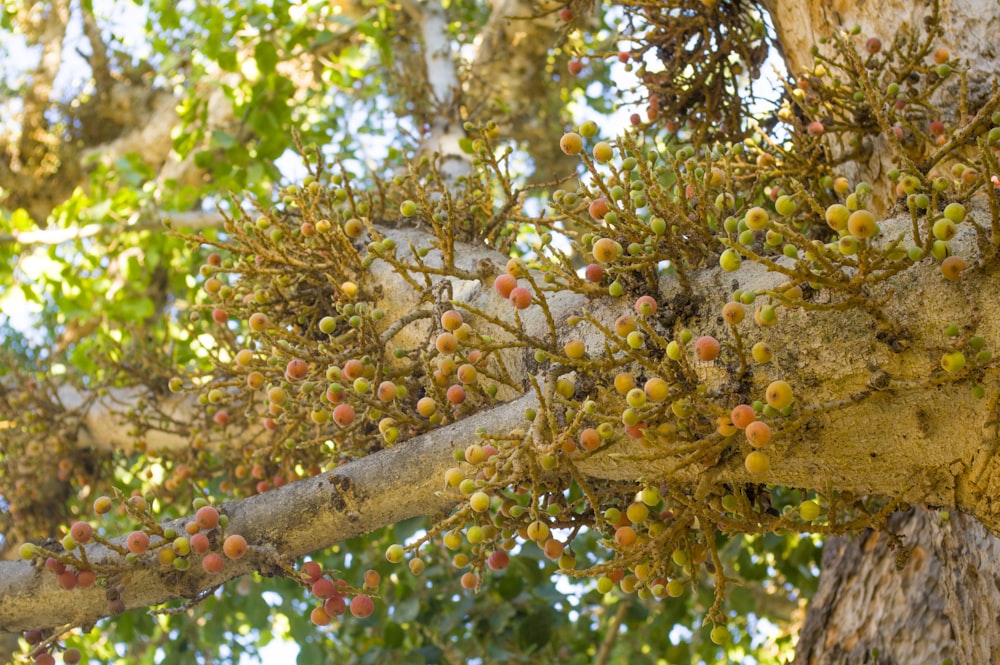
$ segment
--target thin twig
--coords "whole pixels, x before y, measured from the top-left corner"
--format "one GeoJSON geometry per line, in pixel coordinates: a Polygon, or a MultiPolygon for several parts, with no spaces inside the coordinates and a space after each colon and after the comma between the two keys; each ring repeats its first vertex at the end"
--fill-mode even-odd
{"type": "Polygon", "coordinates": [[[620,602],[616,612],[609,624],[608,629],[594,661],[594,665],[606,665],[610,656],[612,648],[617,638],[621,624],[630,605],[630,601],[626,599],[620,602]]]}

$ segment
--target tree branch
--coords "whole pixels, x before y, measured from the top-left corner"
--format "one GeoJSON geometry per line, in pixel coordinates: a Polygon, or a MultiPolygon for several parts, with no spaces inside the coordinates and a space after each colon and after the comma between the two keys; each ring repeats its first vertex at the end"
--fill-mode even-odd
{"type": "Polygon", "coordinates": [[[28,163],[35,150],[35,146],[44,141],[43,137],[47,134],[47,124],[44,115],[49,106],[54,82],[61,66],[62,46],[69,17],[69,2],[65,0],[51,0],[49,12],[41,19],[43,23],[36,37],[42,46],[42,54],[38,65],[32,74],[31,83],[24,97],[24,105],[22,115],[22,131],[20,145],[21,159],[28,163]]]}
{"type": "Polygon", "coordinates": [[[422,141],[421,150],[429,154],[436,153],[442,158],[441,172],[449,180],[469,173],[470,165],[468,157],[461,148],[459,142],[465,136],[457,95],[461,89],[455,61],[451,53],[451,37],[448,30],[447,12],[439,0],[405,0],[402,7],[419,28],[425,75],[428,85],[430,128],[428,136],[422,141]]]}
{"type": "MultiPolygon", "coordinates": [[[[207,574],[197,564],[184,574],[151,561],[135,566],[122,599],[128,609],[157,605],[176,598],[188,598],[240,575],[254,571],[278,576],[300,556],[383,526],[420,515],[431,515],[453,504],[458,497],[442,494],[444,470],[455,464],[452,452],[478,440],[477,427],[496,430],[517,419],[534,399],[528,396],[330,471],[259,495],[219,506],[230,519],[225,532],[243,534],[253,550],[239,561],[228,561],[221,574],[207,574]]],[[[0,631],[12,632],[70,624],[87,625],[109,614],[105,590],[97,587],[67,591],[59,588],[54,574],[25,561],[0,562],[0,631]]],[[[104,548],[88,548],[88,558],[96,564],[111,565],[123,563],[120,555],[104,548]]],[[[168,523],[183,532],[184,519],[168,523]]],[[[124,537],[114,541],[123,546],[124,537]]]]}
{"type": "Polygon", "coordinates": [[[196,233],[211,228],[221,228],[225,220],[217,211],[189,211],[187,212],[162,212],[137,216],[131,223],[115,224],[103,224],[97,223],[67,228],[51,228],[0,234],[0,245],[17,244],[24,247],[57,245],[93,237],[113,236],[126,231],[151,231],[162,230],[167,227],[196,233]]]}
{"type": "Polygon", "coordinates": [[[83,31],[91,47],[91,53],[88,59],[99,93],[106,94],[112,81],[109,59],[107,53],[107,48],[102,37],[101,30],[94,15],[92,7],[88,7],[87,3],[81,3],[81,11],[83,23],[83,31]]]}
{"type": "Polygon", "coordinates": [[[627,598],[621,600],[618,604],[616,611],[609,624],[606,631],[605,637],[602,641],[600,648],[595,658],[594,665],[606,665],[618,636],[620,628],[629,607],[631,600],[627,598]]]}
{"type": "Polygon", "coordinates": [[[559,138],[564,130],[565,91],[573,79],[561,76],[556,84],[549,66],[549,52],[566,39],[566,28],[561,26],[554,10],[538,17],[539,5],[531,0],[493,0],[489,20],[477,39],[474,55],[466,64],[469,74],[464,90],[467,106],[475,110],[469,116],[480,118],[502,117],[506,123],[517,128],[517,137],[531,155],[537,177],[543,179],[574,169],[577,163],[558,149],[559,138]],[[496,108],[496,100],[503,100],[504,109],[496,108]]]}
{"type": "MultiPolygon", "coordinates": [[[[966,270],[961,286],[941,279],[939,266],[928,259],[889,279],[872,297],[884,298],[883,316],[895,319],[907,345],[901,352],[871,333],[880,324],[864,311],[812,308],[825,297],[821,291],[801,309],[783,309],[778,326],[754,329],[754,335],[776,350],[774,363],[747,378],[751,398],[761,395],[769,381],[782,377],[802,393],[791,420],[783,423],[770,447],[771,469],[763,474],[749,474],[742,462],[749,448],[743,439],[708,439],[699,448],[719,447],[718,457],[710,463],[685,464],[668,439],[635,440],[623,438],[593,454],[570,458],[580,477],[627,483],[658,480],[694,502],[725,487],[773,484],[858,496],[877,495],[897,501],[956,507],[975,514],[994,532],[1000,531],[1000,470],[995,453],[996,361],[975,370],[987,388],[986,400],[968,397],[970,374],[947,375],[939,366],[944,324],[978,310],[977,333],[989,340],[1000,339],[1000,302],[978,296],[1000,292],[1000,272],[992,267],[966,270]]],[[[479,413],[313,479],[298,481],[269,494],[226,504],[233,531],[275,554],[229,565],[222,577],[141,567],[126,599],[129,608],[159,603],[171,597],[189,597],[225,579],[254,569],[275,570],[274,557],[294,558],[359,533],[446,507],[454,499],[438,496],[443,472],[455,463],[451,452],[476,440],[480,431],[501,434],[523,426],[525,408],[539,408],[540,396],[530,390],[506,404],[479,413]]],[[[13,630],[68,621],[91,621],[107,610],[99,591],[58,591],[54,579],[22,562],[0,566],[0,629],[13,630]]],[[[565,317],[586,307],[589,316],[607,326],[632,305],[610,297],[584,299],[579,293],[549,293],[547,314],[536,305],[519,313],[525,334],[546,341],[549,317],[556,321],[560,342],[571,334],[582,339],[591,358],[607,356],[609,340],[594,326],[565,326],[565,317]]],[[[692,289],[702,297],[684,316],[686,325],[725,340],[730,333],[716,314],[732,288],[772,292],[786,277],[749,262],[732,275],[713,268],[689,274],[692,289]]],[[[421,295],[381,259],[368,270],[387,324],[415,308],[421,295]]],[[[130,441],[127,425],[110,416],[115,404],[96,400],[81,415],[81,445],[116,448],[130,441]]],[[[451,280],[453,301],[514,325],[511,305],[476,280],[451,280]]],[[[456,253],[462,272],[485,275],[484,261],[498,271],[501,257],[487,248],[466,246],[456,253]]],[[[709,392],[727,390],[731,369],[711,362],[691,366],[709,392]]],[[[397,241],[401,262],[408,254],[403,248],[427,246],[431,238],[419,230],[383,230],[397,241]]],[[[422,319],[393,337],[401,346],[426,344],[428,332],[422,319]]],[[[172,398],[168,411],[179,420],[202,416],[193,398],[172,398]]],[[[658,300],[666,310],[684,293],[674,278],[663,276],[658,300]]],[[[955,253],[975,256],[975,232],[963,231],[952,240],[955,253]]],[[[908,218],[883,222],[882,237],[891,238],[909,228],[908,218]]],[[[186,446],[184,437],[170,435],[155,441],[146,433],[148,448],[186,446]]],[[[527,379],[529,362],[515,363],[525,348],[509,348],[512,372],[527,379]]],[[[475,324],[502,344],[512,333],[479,320],[475,324]]],[[[225,433],[232,447],[254,432],[229,429],[225,433]]],[[[441,260],[436,249],[422,259],[427,267],[441,260]]],[[[106,400],[134,400],[128,393],[111,393],[106,400]]],[[[72,395],[60,397],[69,406],[72,395]]]]}

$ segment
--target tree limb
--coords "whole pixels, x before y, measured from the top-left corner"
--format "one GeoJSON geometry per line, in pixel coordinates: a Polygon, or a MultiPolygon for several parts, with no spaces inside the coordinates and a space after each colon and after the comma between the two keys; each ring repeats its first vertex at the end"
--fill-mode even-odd
{"type": "Polygon", "coordinates": [[[69,19],[69,0],[52,0],[47,14],[42,19],[42,25],[35,37],[42,46],[42,51],[39,63],[32,75],[30,87],[26,91],[21,119],[22,129],[20,147],[22,161],[29,163],[36,150],[35,146],[41,142],[48,143],[43,138],[47,133],[47,124],[44,115],[48,109],[55,79],[61,66],[63,40],[69,19]]]}
{"type": "MultiPolygon", "coordinates": [[[[267,575],[281,575],[299,556],[414,516],[434,514],[457,501],[457,496],[442,494],[444,470],[455,464],[452,452],[477,440],[476,428],[499,429],[519,418],[534,397],[517,400],[314,477],[286,485],[266,493],[220,506],[220,511],[230,517],[226,532],[242,534],[252,547],[251,553],[237,561],[228,561],[222,573],[213,575],[203,572],[198,564],[185,573],[149,561],[129,568],[133,571],[122,598],[127,608],[149,607],[177,598],[190,598],[231,578],[254,571],[267,575]]],[[[109,614],[104,588],[64,590],[58,586],[55,575],[26,561],[0,562],[0,631],[12,632],[70,624],[87,625],[109,614]]],[[[121,556],[105,548],[88,549],[88,557],[95,563],[110,565],[121,562],[121,556]]],[[[182,533],[185,520],[175,520],[171,524],[182,533]]]]}
{"type": "MultiPolygon", "coordinates": [[[[980,367],[987,399],[968,398],[969,375],[948,376],[939,366],[942,326],[977,309],[979,334],[990,340],[1000,339],[1000,303],[977,295],[1000,292],[1000,272],[992,266],[967,271],[962,286],[941,279],[938,265],[927,259],[886,281],[883,314],[896,318],[908,344],[903,350],[877,340],[871,329],[879,323],[861,309],[782,309],[782,321],[774,327],[755,329],[754,334],[777,350],[774,364],[751,378],[750,398],[762,393],[768,382],[779,376],[803,391],[793,422],[775,435],[769,472],[749,474],[742,461],[749,449],[743,440],[708,439],[700,445],[721,451],[711,464],[683,464],[683,457],[660,449],[671,441],[621,439],[595,453],[571,458],[580,477],[615,482],[659,481],[693,502],[724,487],[775,484],[857,496],[877,495],[890,499],[889,510],[906,502],[955,507],[975,514],[989,529],[1000,532],[1000,473],[995,454],[996,361],[980,367]]],[[[291,558],[408,517],[432,513],[456,500],[438,495],[443,472],[455,463],[451,452],[476,440],[480,431],[499,434],[524,426],[524,409],[538,407],[540,396],[530,389],[524,395],[315,478],[295,482],[279,490],[225,505],[233,530],[278,557],[291,558]]],[[[0,567],[0,629],[15,630],[67,621],[91,621],[107,610],[98,591],[59,592],[53,578],[20,561],[0,567]]],[[[716,314],[731,288],[771,291],[787,278],[753,263],[730,275],[713,268],[690,275],[693,289],[705,299],[684,316],[686,324],[725,340],[729,334],[716,314]]],[[[231,576],[257,569],[275,570],[273,560],[261,556],[229,566],[223,577],[140,568],[125,599],[130,608],[160,603],[171,597],[188,597],[231,576]]],[[[580,335],[592,357],[607,355],[609,340],[595,328],[565,328],[564,318],[585,308],[593,319],[609,325],[630,305],[612,297],[590,298],[563,292],[548,295],[549,315],[556,320],[559,336],[580,335]]],[[[381,287],[380,302],[389,323],[414,308],[420,297],[384,260],[371,265],[369,278],[381,287]]],[[[115,406],[97,399],[81,417],[87,437],[82,445],[114,447],[129,441],[128,427],[109,416],[115,406]]],[[[509,304],[476,280],[452,280],[453,303],[470,305],[501,320],[514,316],[509,304]]],[[[459,251],[460,269],[472,273],[500,256],[486,248],[468,246],[459,251]]],[[[536,305],[520,313],[526,334],[547,340],[548,316],[536,305]]],[[[731,368],[700,362],[692,368],[711,391],[723,388],[731,368]]],[[[430,237],[417,230],[384,230],[401,248],[425,246],[430,237]]],[[[683,293],[675,279],[664,276],[658,299],[666,309],[683,293]]],[[[954,250],[973,257],[975,240],[971,231],[953,239],[954,250]]],[[[401,331],[393,340],[401,344],[424,344],[428,333],[415,321],[409,342],[401,331]]],[[[889,238],[908,228],[909,219],[883,222],[883,236],[889,238]]],[[[192,398],[174,398],[173,414],[198,413],[192,398]]],[[[148,447],[186,445],[183,436],[154,441],[146,433],[148,447]]],[[[227,430],[231,445],[239,444],[241,433],[227,430]]],[[[436,250],[423,259],[429,267],[440,253],[436,250]]],[[[818,306],[826,296],[820,291],[810,303],[818,306]]],[[[508,339],[502,328],[493,338],[508,339]]],[[[127,401],[128,393],[108,396],[127,401]]],[[[516,371],[526,376],[528,364],[516,371]]]]}
{"type": "Polygon", "coordinates": [[[166,227],[179,230],[187,230],[195,233],[212,228],[221,228],[225,220],[218,212],[201,210],[184,212],[162,212],[137,216],[133,222],[121,224],[104,224],[96,223],[66,228],[49,228],[0,234],[0,245],[15,244],[25,247],[57,245],[93,237],[112,236],[127,231],[151,231],[162,230],[166,227]]]}

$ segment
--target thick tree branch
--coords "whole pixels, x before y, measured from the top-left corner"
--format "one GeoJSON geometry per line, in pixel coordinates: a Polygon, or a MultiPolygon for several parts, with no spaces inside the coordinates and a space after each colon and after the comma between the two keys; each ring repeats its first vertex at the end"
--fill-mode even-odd
{"type": "Polygon", "coordinates": [[[42,51],[39,63],[32,74],[31,83],[24,97],[24,105],[21,118],[22,130],[20,146],[22,160],[29,162],[34,155],[36,144],[46,143],[47,125],[44,115],[48,109],[55,79],[61,67],[63,40],[69,19],[69,2],[65,0],[52,0],[49,10],[42,19],[43,23],[35,37],[42,47],[42,51]]]}
{"type": "MultiPolygon", "coordinates": [[[[760,395],[770,381],[782,377],[801,395],[793,419],[777,433],[770,450],[771,470],[751,476],[742,463],[748,448],[742,438],[723,444],[714,466],[684,464],[682,455],[666,454],[652,442],[621,439],[595,454],[572,459],[581,477],[623,482],[633,487],[638,480],[665,482],[695,501],[726,486],[776,484],[856,496],[877,495],[905,502],[955,507],[975,514],[988,528],[1000,533],[1000,471],[995,456],[997,383],[995,361],[968,374],[948,375],[940,369],[944,325],[977,311],[976,333],[990,340],[1000,339],[1000,303],[980,295],[1000,292],[1000,273],[994,265],[967,271],[961,284],[942,280],[938,265],[927,259],[874,288],[870,296],[881,301],[882,318],[898,322],[881,340],[872,332],[882,323],[860,308],[824,309],[831,294],[817,292],[802,309],[782,310],[780,323],[767,329],[744,324],[743,334],[770,343],[776,358],[749,378],[751,396],[760,395]],[[974,400],[968,394],[973,378],[987,386],[986,399],[974,400]]],[[[293,557],[410,516],[433,512],[451,501],[438,496],[443,471],[454,464],[451,451],[475,440],[478,431],[501,434],[524,425],[524,409],[537,406],[540,398],[530,391],[504,405],[482,412],[316,478],[294,483],[279,492],[228,504],[233,531],[274,550],[276,556],[293,557]],[[339,475],[351,479],[351,489],[334,490],[339,475]]],[[[55,602],[56,584],[23,562],[0,570],[0,629],[21,629],[41,621],[92,620],[103,611],[100,595],[81,591],[80,603],[55,602]],[[52,607],[70,606],[81,615],[52,616],[52,607]]],[[[716,314],[733,287],[762,291],[776,288],[786,277],[749,263],[731,275],[714,268],[690,275],[692,287],[701,297],[685,315],[685,324],[726,341],[731,336],[716,314]]],[[[609,327],[632,303],[563,292],[547,296],[561,339],[570,334],[582,338],[592,358],[606,354],[608,341],[595,327],[565,327],[566,316],[584,310],[609,327]]],[[[130,607],[158,603],[174,596],[190,596],[221,580],[203,575],[181,576],[144,569],[126,601],[130,607]]],[[[387,323],[416,308],[420,295],[381,259],[372,265],[369,276],[380,288],[387,323]]],[[[129,441],[127,426],[110,416],[114,403],[97,401],[81,417],[86,446],[119,447],[129,441]]],[[[452,281],[452,299],[514,325],[511,305],[475,279],[452,281]]],[[[487,248],[466,246],[459,253],[459,270],[484,276],[499,269],[499,256],[487,248]]],[[[698,362],[693,368],[709,390],[725,386],[734,367],[698,362]]],[[[537,305],[520,313],[525,332],[541,340],[547,339],[547,318],[537,305]]],[[[401,248],[427,246],[430,238],[417,230],[385,231],[401,248]]],[[[664,309],[682,301],[683,292],[675,278],[665,276],[658,299],[664,309]]],[[[427,330],[417,323],[392,339],[404,347],[426,343],[427,330]]],[[[970,229],[952,240],[955,252],[974,257],[975,235],[970,229]]],[[[184,437],[145,434],[149,449],[186,445],[184,437]]],[[[262,558],[231,566],[224,577],[274,565],[262,558]]],[[[177,420],[198,412],[194,403],[175,398],[170,411],[177,420]]],[[[883,222],[882,237],[892,238],[909,228],[909,219],[883,222]]],[[[513,363],[524,350],[509,349],[515,374],[527,378],[529,362],[513,363]]],[[[499,341],[510,334],[479,323],[499,341]]],[[[437,249],[423,259],[428,267],[440,258],[437,249]]],[[[226,430],[232,446],[239,442],[240,432],[226,430]]],[[[123,392],[109,398],[130,400],[123,392]]]]}
{"type": "Polygon", "coordinates": [[[133,221],[122,224],[101,224],[97,223],[67,228],[50,228],[0,234],[0,245],[17,244],[24,247],[57,245],[93,237],[104,237],[111,236],[127,231],[152,231],[163,230],[165,226],[174,229],[197,233],[206,229],[221,228],[225,220],[217,211],[160,212],[155,214],[138,215],[133,221]]]}
{"type": "MultiPolygon", "coordinates": [[[[476,428],[499,429],[518,418],[533,398],[509,403],[341,467],[333,471],[220,507],[230,520],[226,532],[244,535],[253,550],[243,559],[228,562],[222,573],[211,576],[196,565],[184,573],[152,563],[134,567],[122,598],[128,609],[157,605],[178,598],[190,598],[231,578],[254,571],[267,575],[281,574],[300,556],[335,543],[414,516],[435,514],[456,500],[444,493],[443,472],[455,463],[451,452],[477,441],[476,428]]],[[[68,624],[89,624],[109,614],[104,588],[64,590],[58,586],[55,575],[28,562],[0,562],[0,631],[10,632],[68,624]]],[[[121,564],[120,554],[96,548],[87,552],[92,563],[121,564]]],[[[182,533],[185,519],[172,523],[182,533]]]]}
{"type": "MultiPolygon", "coordinates": [[[[770,472],[760,479],[746,475],[739,453],[708,470],[678,469],[674,458],[659,456],[642,443],[619,442],[605,453],[579,462],[585,474],[613,480],[633,480],[638,477],[686,477],[688,482],[734,483],[758,480],[799,487],[817,487],[817,483],[862,495],[878,494],[965,508],[976,513],[993,528],[997,527],[996,483],[1000,482],[992,444],[996,425],[991,414],[997,397],[994,362],[986,365],[978,379],[971,373],[959,374],[957,380],[940,370],[938,361],[947,339],[941,331],[948,322],[965,320],[971,304],[980,312],[976,333],[989,340],[1000,339],[1000,304],[978,296],[1000,291],[1000,273],[991,266],[966,274],[961,285],[942,280],[937,264],[927,259],[884,284],[872,298],[885,298],[884,317],[898,321],[897,339],[879,343],[871,332],[878,322],[861,310],[783,309],[779,325],[743,331],[777,349],[776,358],[753,379],[759,392],[774,378],[783,378],[803,393],[796,425],[781,435],[770,472]],[[968,389],[974,379],[988,386],[985,400],[970,399],[968,389]]],[[[731,288],[770,290],[782,283],[786,277],[749,263],[733,276],[712,269],[695,275],[695,289],[708,297],[688,324],[725,341],[731,334],[718,323],[716,312],[731,288]]],[[[604,354],[606,338],[594,328],[563,328],[566,317],[584,311],[609,325],[629,306],[616,298],[590,299],[566,292],[549,295],[549,305],[562,335],[572,334],[582,339],[592,354],[604,354]]],[[[379,302],[388,323],[419,307],[420,295],[385,262],[377,260],[369,271],[382,292],[379,302]]],[[[451,280],[453,302],[466,304],[514,324],[512,308],[477,280],[451,280]]],[[[82,420],[95,435],[88,445],[126,446],[126,430],[109,428],[107,414],[116,410],[114,403],[97,402],[93,413],[82,420]]],[[[474,272],[490,265],[497,271],[500,256],[486,248],[462,247],[460,268],[474,272]]],[[[393,342],[406,349],[420,346],[428,339],[426,324],[417,322],[395,335],[393,342]]],[[[545,339],[546,318],[537,306],[520,313],[524,329],[532,338],[545,339]]],[[[426,245],[430,238],[416,230],[384,230],[401,247],[426,245]]],[[[713,363],[695,366],[702,380],[711,385],[724,380],[728,370],[713,363]]],[[[975,236],[970,230],[952,240],[955,253],[974,254],[975,236]]],[[[671,303],[680,290],[676,281],[667,276],[661,284],[660,302],[671,303]]],[[[883,237],[892,237],[908,228],[908,219],[884,222],[883,237]]],[[[511,354],[510,369],[527,383],[527,360],[511,354]]],[[[184,444],[174,439],[160,443],[148,441],[151,448],[184,444]]],[[[819,291],[811,303],[820,308],[828,296],[819,291]]],[[[486,326],[496,339],[508,338],[508,333],[486,326]]],[[[423,259],[434,268],[437,251],[423,259]]],[[[180,402],[166,409],[181,413],[180,402]]],[[[117,396],[118,403],[128,403],[128,396],[117,396]]]]}
{"type": "MultiPolygon", "coordinates": [[[[856,27],[860,35],[855,38],[860,45],[869,37],[878,37],[888,45],[897,30],[901,34],[911,33],[923,41],[932,29],[937,33],[932,42],[933,48],[945,47],[949,54],[949,61],[957,64],[964,73],[963,77],[953,76],[932,95],[929,101],[941,108],[941,121],[957,125],[965,122],[958,116],[963,110],[973,116],[993,95],[996,76],[993,46],[1000,24],[1000,3],[962,0],[939,4],[947,6],[931,21],[929,3],[915,3],[899,0],[875,3],[842,2],[832,4],[823,0],[763,0],[762,4],[771,15],[788,71],[794,78],[812,72],[816,63],[813,48],[826,58],[834,54],[832,35],[846,36],[856,27]],[[963,100],[961,78],[966,81],[968,98],[963,100]],[[889,15],[893,20],[887,25],[889,15]]],[[[881,212],[889,208],[895,199],[895,185],[883,176],[898,165],[888,136],[875,135],[866,138],[865,155],[859,159],[856,146],[847,143],[831,145],[835,163],[848,159],[838,167],[838,172],[855,182],[866,181],[874,186],[871,206],[881,212]]]]}
{"type": "Polygon", "coordinates": [[[106,92],[112,81],[112,78],[106,44],[104,42],[100,27],[94,14],[92,8],[83,3],[81,7],[83,26],[83,31],[91,47],[91,53],[88,59],[98,91],[102,93],[106,92]]]}
{"type": "Polygon", "coordinates": [[[527,149],[533,160],[536,177],[546,179],[574,168],[577,164],[558,149],[558,141],[564,129],[566,88],[572,85],[571,78],[560,76],[557,84],[549,65],[549,55],[553,48],[565,40],[567,29],[559,24],[556,12],[550,11],[538,17],[539,3],[528,0],[495,0],[487,23],[477,40],[474,55],[465,65],[469,72],[464,92],[467,104],[476,117],[488,120],[495,117],[504,119],[504,125],[517,128],[516,137],[527,149]],[[498,108],[497,102],[502,100],[503,108],[498,108]]]}
{"type": "MultiPolygon", "coordinates": [[[[894,35],[888,34],[886,17],[893,17],[888,29],[914,29],[923,32],[928,14],[928,3],[914,3],[903,0],[890,0],[878,3],[864,3],[842,2],[832,5],[824,0],[763,0],[763,4],[772,17],[779,42],[790,73],[796,75],[813,68],[812,48],[835,31],[849,31],[857,25],[862,37],[875,36],[887,41],[894,35]]],[[[995,74],[992,57],[983,57],[982,53],[991,53],[997,31],[1000,27],[1000,5],[972,0],[956,0],[947,3],[947,11],[942,11],[935,27],[941,27],[941,36],[935,44],[949,48],[952,56],[969,68],[969,81],[984,86],[987,92],[995,74]]]]}
{"type": "Polygon", "coordinates": [[[445,178],[454,179],[469,172],[469,160],[458,143],[465,136],[458,100],[460,85],[455,60],[451,52],[452,40],[448,30],[448,19],[446,9],[439,0],[406,0],[402,4],[409,17],[418,26],[427,90],[420,89],[420,94],[426,94],[429,107],[429,134],[422,140],[421,149],[428,154],[438,154],[442,160],[440,168],[445,178]]]}

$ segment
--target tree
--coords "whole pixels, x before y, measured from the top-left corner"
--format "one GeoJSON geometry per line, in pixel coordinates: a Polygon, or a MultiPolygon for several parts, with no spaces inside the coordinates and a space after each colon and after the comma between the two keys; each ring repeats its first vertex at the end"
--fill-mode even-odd
{"type": "Polygon", "coordinates": [[[992,616],[996,593],[955,573],[954,558],[996,548],[995,475],[997,276],[1000,115],[987,34],[1000,15],[982,2],[824,9],[822,3],[669,2],[600,8],[520,2],[289,5],[197,2],[186,17],[170,2],[144,5],[149,53],[139,57],[96,7],[53,2],[5,9],[1,26],[37,45],[38,64],[23,81],[6,81],[15,121],[3,142],[4,280],[34,306],[34,337],[7,325],[1,393],[4,545],[12,560],[0,563],[0,630],[26,633],[37,663],[66,647],[111,660],[118,645],[149,636],[128,658],[233,658],[278,634],[298,641],[304,663],[335,654],[388,662],[640,661],[652,653],[674,662],[742,657],[777,663],[790,649],[800,603],[812,593],[821,537],[826,569],[797,654],[805,662],[916,661],[988,662],[998,647],[988,626],[965,633],[958,617],[992,616]],[[896,597],[865,603],[872,583],[922,575],[941,581],[923,600],[975,593],[977,612],[914,612],[896,597]],[[641,108],[618,137],[572,111],[601,114],[630,71],[641,108]],[[779,46],[790,72],[771,106],[752,104],[769,46],[779,46]],[[72,57],[67,30],[79,25],[88,84],[57,93],[56,76],[72,57]],[[576,582],[572,623],[548,581],[556,569],[576,582]],[[936,637],[935,647],[866,630],[891,615],[900,635],[936,637]],[[301,179],[287,183],[276,165],[292,149],[303,162],[301,179]],[[252,572],[273,595],[259,602],[244,582],[252,572]],[[762,644],[757,619],[775,621],[779,638],[762,644]],[[387,138],[370,160],[364,135],[387,138]],[[130,610],[174,602],[153,617],[130,610]],[[860,547],[834,537],[861,533],[860,547]]]}

